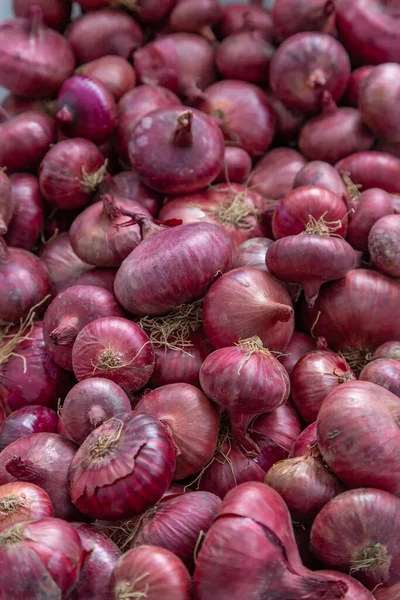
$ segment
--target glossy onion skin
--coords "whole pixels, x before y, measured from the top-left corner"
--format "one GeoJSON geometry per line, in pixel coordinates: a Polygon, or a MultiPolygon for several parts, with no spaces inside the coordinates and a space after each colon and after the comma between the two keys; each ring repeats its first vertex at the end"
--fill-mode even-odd
{"type": "Polygon", "coordinates": [[[33,483],[17,481],[0,486],[0,531],[20,522],[47,517],[53,517],[54,512],[52,503],[47,493],[41,488],[33,483]],[[13,499],[17,501],[14,509],[9,510],[9,499],[13,499]]]}

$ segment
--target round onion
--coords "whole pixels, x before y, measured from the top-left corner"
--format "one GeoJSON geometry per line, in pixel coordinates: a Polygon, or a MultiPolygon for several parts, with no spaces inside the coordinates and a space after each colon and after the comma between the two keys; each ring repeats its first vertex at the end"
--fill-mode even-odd
{"type": "Polygon", "coordinates": [[[309,336],[301,332],[294,331],[289,343],[286,348],[285,352],[282,356],[278,356],[278,359],[285,368],[290,377],[291,376],[294,368],[297,363],[304,355],[316,349],[315,341],[309,336]]]}
{"type": "Polygon", "coordinates": [[[32,0],[13,0],[13,8],[14,12],[17,17],[28,17],[31,9],[32,5],[40,6],[43,12],[43,21],[50,28],[63,31],[68,23],[71,13],[71,0],[36,0],[32,4],[32,0]]]}
{"type": "Polygon", "coordinates": [[[265,38],[262,32],[256,30],[243,31],[236,33],[230,35],[223,40],[216,51],[216,63],[219,71],[224,79],[242,80],[254,83],[261,83],[267,79],[268,69],[270,61],[274,53],[275,49],[265,38]]]}
{"type": "Polygon", "coordinates": [[[233,146],[226,146],[224,150],[224,160],[220,172],[214,181],[216,183],[243,183],[248,177],[250,173],[252,165],[251,159],[247,152],[241,148],[233,146]]]}
{"type": "Polygon", "coordinates": [[[375,266],[381,271],[387,275],[398,278],[400,277],[400,215],[389,215],[382,217],[374,223],[369,233],[368,240],[368,248],[371,259],[375,266]]]}
{"type": "Polygon", "coordinates": [[[294,189],[304,186],[314,186],[325,189],[343,198],[343,194],[346,194],[346,187],[342,178],[334,167],[323,161],[310,161],[303,166],[297,173],[293,183],[293,189],[294,189]]]}
{"type": "MultiPolygon", "coordinates": [[[[5,239],[8,245],[22,248],[29,251],[37,241],[43,226],[44,218],[43,201],[40,192],[38,179],[31,175],[23,173],[17,173],[11,176],[12,192],[15,202],[15,206],[5,239]]],[[[13,202],[9,200],[8,207],[14,207],[13,202]]],[[[2,218],[7,220],[6,216],[2,210],[2,218]]]]}
{"type": "Polygon", "coordinates": [[[213,34],[210,27],[219,21],[220,15],[220,8],[218,0],[186,0],[178,2],[169,15],[169,24],[174,31],[197,32],[214,40],[213,34]]]}
{"type": "Polygon", "coordinates": [[[232,268],[247,267],[257,268],[261,270],[267,271],[265,261],[266,254],[273,241],[267,238],[261,238],[254,237],[243,242],[238,246],[234,263],[232,268]]]}
{"type": "Polygon", "coordinates": [[[83,443],[87,436],[95,429],[111,418],[123,412],[129,412],[131,409],[130,400],[124,391],[115,383],[106,379],[98,377],[94,377],[79,382],[70,390],[65,399],[62,408],[61,418],[63,426],[68,437],[79,445],[83,443]]]}
{"type": "Polygon", "coordinates": [[[366,365],[360,374],[359,380],[372,382],[386,389],[400,398],[400,361],[397,359],[383,358],[374,360],[366,365]]]}
{"type": "Polygon", "coordinates": [[[400,168],[400,159],[387,153],[375,151],[366,151],[353,154],[339,161],[335,166],[340,173],[347,172],[353,182],[360,185],[362,189],[379,188],[394,194],[400,194],[400,181],[398,177],[398,173],[400,168]]]}
{"type": "Polygon", "coordinates": [[[265,39],[273,41],[273,22],[270,14],[260,6],[254,3],[249,4],[245,3],[238,4],[229,4],[222,6],[220,19],[216,26],[216,31],[219,38],[222,39],[234,33],[240,32],[245,28],[254,28],[259,31],[263,32],[265,39]]]}
{"type": "Polygon", "coordinates": [[[134,70],[127,60],[119,56],[108,55],[97,59],[80,66],[76,72],[80,74],[84,74],[101,82],[113,96],[116,102],[120,100],[122,96],[135,87],[136,79],[136,75],[134,70]]]}
{"type": "Polygon", "coordinates": [[[14,411],[7,418],[0,428],[0,451],[16,440],[27,436],[33,433],[49,432],[56,433],[58,424],[58,417],[56,413],[48,407],[37,405],[30,405],[32,406],[23,407],[14,411]]]}
{"type": "Polygon", "coordinates": [[[392,198],[388,193],[383,190],[376,188],[372,188],[361,193],[355,204],[355,212],[350,215],[350,220],[347,235],[348,242],[357,250],[364,251],[368,251],[368,236],[374,224],[383,217],[387,215],[393,214],[392,198]]]}
{"type": "Polygon", "coordinates": [[[217,445],[219,422],[219,415],[213,404],[209,400],[200,390],[188,384],[182,383],[177,383],[160,387],[144,395],[135,408],[135,413],[145,413],[158,419],[171,435],[177,450],[176,466],[174,475],[174,479],[180,480],[192,475],[203,468],[213,457],[217,445]]]}
{"type": "Polygon", "coordinates": [[[45,491],[33,483],[21,482],[7,483],[0,486],[0,532],[18,523],[53,516],[53,507],[49,496],[45,491]]]}
{"type": "Polygon", "coordinates": [[[351,74],[349,78],[348,84],[345,95],[345,99],[346,103],[354,107],[358,107],[358,100],[360,88],[362,84],[365,79],[372,71],[374,67],[369,65],[365,65],[355,69],[351,74]]]}
{"type": "Polygon", "coordinates": [[[276,0],[273,7],[272,14],[274,25],[274,32],[281,41],[297,33],[304,31],[319,31],[323,33],[332,34],[335,26],[335,6],[333,0],[308,0],[299,2],[296,0],[276,0]]]}
{"type": "Polygon", "coordinates": [[[377,348],[373,354],[372,359],[385,358],[399,360],[400,358],[400,342],[396,341],[388,341],[377,348]]]}
{"type": "Polygon", "coordinates": [[[102,519],[117,519],[133,517],[143,512],[160,499],[170,484],[175,466],[175,453],[173,443],[165,428],[155,419],[147,415],[134,415],[125,413],[111,419],[92,432],[78,449],[69,469],[69,487],[72,500],[83,512],[93,518],[102,519]]]}

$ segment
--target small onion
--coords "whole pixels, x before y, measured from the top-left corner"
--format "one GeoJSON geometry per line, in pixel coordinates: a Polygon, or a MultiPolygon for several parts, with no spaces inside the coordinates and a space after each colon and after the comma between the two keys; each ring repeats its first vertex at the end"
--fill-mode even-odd
{"type": "Polygon", "coordinates": [[[342,178],[334,167],[323,161],[311,161],[306,163],[296,175],[293,185],[293,189],[294,189],[304,186],[314,186],[325,189],[343,198],[343,194],[346,194],[346,188],[342,178]]]}
{"type": "Polygon", "coordinates": [[[56,413],[48,407],[37,405],[30,405],[16,410],[9,415],[5,421],[0,427],[0,451],[16,440],[27,436],[34,433],[48,432],[57,433],[58,417],[56,413]]]}
{"type": "Polygon", "coordinates": [[[400,215],[392,215],[390,214],[382,217],[374,223],[370,230],[368,238],[368,250],[372,261],[377,268],[384,273],[392,277],[400,278],[400,215]]]}
{"type": "Polygon", "coordinates": [[[358,100],[360,88],[363,82],[367,76],[371,73],[375,66],[365,65],[353,70],[349,78],[348,84],[345,95],[345,99],[346,103],[354,107],[358,107],[358,100]]]}
{"type": "Polygon", "coordinates": [[[347,172],[354,183],[361,185],[362,189],[379,188],[394,194],[400,194],[400,181],[398,174],[400,167],[400,159],[387,153],[371,150],[372,151],[358,152],[353,154],[340,160],[335,166],[339,173],[347,172]]]}
{"type": "Polygon", "coordinates": [[[385,358],[379,358],[381,359],[376,359],[367,364],[361,372],[359,379],[363,381],[368,381],[376,384],[386,389],[400,398],[400,361],[395,359],[385,358]]]}
{"type": "Polygon", "coordinates": [[[400,358],[400,342],[396,341],[388,341],[377,348],[373,354],[372,359],[385,358],[399,360],[400,358]]]}
{"type": "MultiPolygon", "coordinates": [[[[23,173],[17,173],[11,176],[12,191],[15,201],[15,206],[5,239],[8,245],[22,248],[26,250],[30,250],[38,240],[44,221],[43,201],[40,192],[38,179],[31,175],[23,173]]],[[[8,205],[13,206],[12,201],[8,205]]],[[[4,219],[4,212],[1,217],[4,219]]]]}
{"type": "Polygon", "coordinates": [[[224,79],[241,80],[256,83],[260,83],[267,80],[269,63],[274,53],[275,49],[265,38],[262,32],[255,29],[236,33],[230,35],[223,40],[216,51],[216,63],[219,71],[224,79]]]}
{"type": "Polygon", "coordinates": [[[251,158],[247,152],[241,148],[233,146],[226,146],[224,150],[224,160],[220,172],[214,181],[216,183],[243,183],[248,177],[250,173],[252,165],[251,158]]]}
{"type": "Polygon", "coordinates": [[[11,483],[0,485],[0,532],[18,523],[53,516],[53,507],[50,498],[46,492],[35,484],[26,482],[15,482],[11,483]]]}
{"type": "Polygon", "coordinates": [[[101,82],[113,96],[116,102],[120,100],[122,96],[135,87],[136,79],[136,75],[134,69],[127,60],[119,56],[108,55],[97,59],[80,66],[76,72],[80,74],[84,74],[101,82]]]}
{"type": "Polygon", "coordinates": [[[272,245],[273,241],[267,238],[255,237],[244,241],[238,246],[234,263],[232,268],[247,267],[257,268],[266,271],[265,257],[269,247],[272,245]]]}
{"type": "Polygon", "coordinates": [[[276,0],[273,7],[272,14],[275,34],[281,41],[297,33],[304,31],[318,31],[325,33],[332,34],[335,26],[335,6],[333,0],[309,0],[297,2],[297,0],[276,0]]]}
{"type": "Polygon", "coordinates": [[[384,216],[393,214],[393,208],[391,196],[383,190],[376,188],[371,188],[361,193],[355,204],[355,212],[350,215],[350,220],[347,235],[347,241],[357,250],[364,251],[368,251],[368,236],[374,224],[384,216]]]}

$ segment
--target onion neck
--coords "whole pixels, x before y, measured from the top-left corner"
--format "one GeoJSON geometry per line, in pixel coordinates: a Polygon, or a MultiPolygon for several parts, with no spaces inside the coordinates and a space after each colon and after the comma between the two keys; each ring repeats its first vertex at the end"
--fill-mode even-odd
{"type": "Polygon", "coordinates": [[[95,192],[97,188],[103,181],[107,174],[107,170],[108,160],[106,159],[101,167],[96,171],[92,173],[87,173],[83,172],[82,175],[81,184],[87,193],[95,192]]]}
{"type": "Polygon", "coordinates": [[[309,81],[310,85],[312,88],[316,88],[323,87],[327,83],[325,74],[323,70],[321,69],[317,69],[312,73],[310,74],[309,81]]]}
{"type": "Polygon", "coordinates": [[[41,34],[44,28],[43,13],[43,9],[39,6],[34,4],[30,7],[28,19],[30,32],[31,37],[38,38],[41,34]]]}
{"type": "Polygon", "coordinates": [[[110,194],[106,194],[101,197],[103,204],[103,213],[108,219],[112,221],[116,220],[120,215],[121,217],[121,212],[118,206],[114,197],[110,194]]]}
{"type": "Polygon", "coordinates": [[[129,224],[137,224],[140,229],[141,237],[142,241],[146,239],[163,231],[168,228],[157,221],[139,213],[132,213],[121,207],[120,212],[121,214],[126,216],[131,217],[132,221],[125,224],[125,226],[129,224]]]}
{"type": "Polygon", "coordinates": [[[61,322],[61,324],[50,332],[49,336],[53,343],[58,346],[69,346],[73,344],[79,332],[78,326],[78,319],[75,317],[65,317],[61,322]]]}
{"type": "Polygon", "coordinates": [[[378,543],[362,549],[351,563],[350,575],[353,575],[358,572],[366,575],[373,576],[374,581],[378,579],[383,583],[388,580],[392,556],[388,552],[387,548],[381,544],[378,543]]]}
{"type": "Polygon", "coordinates": [[[56,114],[55,119],[56,117],[56,121],[62,124],[66,124],[68,125],[72,123],[74,119],[73,115],[71,111],[67,106],[63,106],[56,114]]]}
{"type": "Polygon", "coordinates": [[[288,322],[294,315],[293,308],[285,304],[281,304],[276,302],[268,305],[266,308],[265,312],[268,317],[268,322],[272,324],[279,322],[288,322]]]}
{"type": "Polygon", "coordinates": [[[326,90],[324,90],[322,97],[322,112],[324,116],[327,116],[332,115],[337,112],[338,108],[330,93],[326,90]]]}
{"type": "Polygon", "coordinates": [[[107,415],[102,407],[98,405],[93,405],[89,411],[88,414],[88,418],[91,425],[95,428],[99,427],[102,424],[108,419],[107,415]]]}
{"type": "Polygon", "coordinates": [[[173,144],[178,147],[188,147],[192,146],[193,142],[192,121],[193,123],[193,113],[190,109],[181,113],[177,119],[177,125],[173,135],[173,144]]]}
{"type": "Polygon", "coordinates": [[[13,456],[5,465],[6,471],[13,477],[22,481],[28,482],[36,484],[40,486],[44,479],[42,470],[38,466],[28,459],[24,459],[19,456],[13,456]]]}

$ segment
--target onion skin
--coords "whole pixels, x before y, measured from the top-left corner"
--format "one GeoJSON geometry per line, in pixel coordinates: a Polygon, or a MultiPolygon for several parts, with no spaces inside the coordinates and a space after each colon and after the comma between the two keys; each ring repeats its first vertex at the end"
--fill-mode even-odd
{"type": "Polygon", "coordinates": [[[351,574],[368,588],[373,589],[378,585],[389,586],[399,582],[400,560],[400,543],[396,534],[400,526],[400,499],[385,491],[367,488],[347,491],[330,501],[317,516],[311,531],[311,547],[313,552],[327,567],[346,572],[350,570],[351,574]]]}
{"type": "Polygon", "coordinates": [[[81,66],[75,71],[79,74],[83,74],[101,82],[113,96],[116,102],[120,100],[122,96],[135,87],[136,81],[136,75],[134,69],[127,60],[119,56],[108,55],[110,56],[104,56],[81,66]]]}
{"type": "Polygon", "coordinates": [[[24,482],[15,482],[11,483],[0,485],[0,532],[20,522],[39,519],[49,517],[53,517],[53,507],[50,498],[46,492],[35,484],[24,482]]]}
{"type": "Polygon", "coordinates": [[[232,240],[219,226],[207,223],[193,223],[167,229],[146,239],[125,259],[119,269],[115,280],[114,289],[117,299],[128,312],[140,316],[165,314],[183,303],[189,303],[203,296],[219,271],[224,272],[230,269],[233,259],[234,246],[232,240]],[[156,264],[158,272],[157,277],[150,278],[149,274],[153,272],[156,264]],[[198,267],[193,273],[193,256],[198,267]],[[170,248],[166,256],[166,247],[170,248]],[[209,248],[213,249],[212,255],[209,248]]]}
{"type": "Polygon", "coordinates": [[[398,397],[381,387],[367,381],[355,381],[342,384],[326,398],[321,407],[317,420],[317,431],[318,443],[324,460],[330,469],[349,487],[372,487],[385,490],[395,494],[399,491],[400,470],[395,458],[399,436],[398,422],[400,402],[398,397]],[[375,457],[373,467],[370,461],[371,451],[375,457]]]}
{"type": "Polygon", "coordinates": [[[374,592],[374,598],[377,600],[395,600],[398,595],[400,591],[400,582],[389,587],[381,587],[377,588],[374,592]]]}
{"type": "Polygon", "coordinates": [[[274,53],[275,49],[271,44],[266,41],[263,33],[256,30],[244,31],[232,34],[224,39],[219,46],[216,52],[216,64],[220,73],[224,79],[238,80],[242,80],[254,83],[260,83],[267,80],[269,63],[274,53]]]}
{"type": "Polygon", "coordinates": [[[113,193],[117,196],[131,200],[140,204],[150,213],[152,217],[157,217],[161,203],[159,195],[142,184],[137,174],[132,171],[122,171],[113,177],[109,185],[104,186],[109,188],[105,192],[113,193]]]}
{"type": "Polygon", "coordinates": [[[201,470],[212,458],[216,449],[218,437],[219,419],[218,411],[202,391],[188,384],[182,383],[176,383],[157,388],[156,390],[150,391],[139,401],[134,410],[135,414],[144,413],[158,419],[165,427],[171,436],[177,449],[176,465],[174,475],[174,480],[181,480],[201,470]]]}
{"type": "Polygon", "coordinates": [[[63,404],[61,416],[62,423],[67,437],[80,446],[89,434],[96,428],[103,424],[104,422],[122,412],[130,412],[131,408],[130,401],[126,393],[115,383],[106,379],[98,377],[94,377],[79,382],[68,392],[63,404]]]}
{"type": "Polygon", "coordinates": [[[331,36],[320,33],[307,32],[293,35],[281,44],[271,60],[270,71],[270,84],[273,91],[287,106],[293,110],[310,114],[316,114],[321,107],[322,95],[325,90],[330,93],[335,102],[339,101],[345,91],[350,73],[350,63],[348,55],[342,45],[331,36]]]}
{"type": "Polygon", "coordinates": [[[193,32],[197,32],[207,37],[207,32],[212,39],[213,35],[209,28],[219,21],[220,15],[220,8],[218,0],[186,0],[176,3],[169,15],[169,24],[173,30],[178,31],[193,32]]]}
{"type": "Polygon", "coordinates": [[[398,173],[400,168],[400,159],[384,152],[372,151],[354,153],[353,154],[339,161],[335,166],[339,173],[348,172],[352,181],[357,184],[361,185],[363,190],[371,188],[379,188],[394,194],[400,194],[400,181],[398,177],[398,173]]]}
{"type": "Polygon", "coordinates": [[[63,291],[69,287],[77,285],[87,285],[100,287],[105,289],[111,293],[113,293],[113,287],[117,269],[107,268],[93,268],[84,272],[75,279],[65,285],[60,287],[59,292],[63,291]]]}
{"type": "Polygon", "coordinates": [[[353,107],[358,107],[358,101],[360,88],[366,78],[371,73],[375,66],[368,65],[357,67],[351,74],[348,82],[348,86],[346,90],[345,98],[346,104],[347,104],[353,107]]]}
{"type": "MultiPolygon", "coordinates": [[[[12,193],[15,201],[15,206],[5,239],[8,245],[21,248],[26,250],[30,250],[38,240],[44,221],[43,201],[40,192],[38,179],[31,175],[23,173],[17,173],[11,176],[12,193]]],[[[13,207],[13,202],[9,202],[9,206],[13,207]]],[[[4,211],[1,217],[5,218],[4,211]]]]}
{"type": "Polygon", "coordinates": [[[332,34],[335,26],[335,8],[333,0],[314,0],[305,2],[301,0],[276,0],[273,7],[272,14],[274,25],[274,32],[281,41],[297,33],[304,31],[318,31],[323,33],[332,34]]]}
{"type": "Polygon", "coordinates": [[[36,405],[23,407],[11,413],[0,427],[0,451],[16,440],[27,436],[34,433],[48,432],[53,433],[57,433],[58,415],[52,410],[44,406],[36,405]]]}
{"type": "Polygon", "coordinates": [[[130,550],[121,557],[114,569],[112,580],[112,600],[119,600],[121,593],[147,594],[148,600],[157,600],[161,597],[165,600],[191,600],[191,581],[188,571],[180,559],[167,550],[153,546],[142,546],[130,550]],[[142,574],[147,573],[145,578],[142,574]]]}
{"type": "Polygon", "coordinates": [[[78,450],[71,464],[68,475],[71,500],[86,514],[95,519],[121,519],[135,516],[146,510],[160,499],[170,484],[175,466],[175,454],[172,440],[164,428],[154,418],[147,415],[134,415],[127,413],[108,421],[91,433],[78,450]],[[109,441],[104,450],[98,456],[95,451],[103,441],[109,441]]]}
{"type": "Polygon", "coordinates": [[[290,341],[286,348],[283,356],[279,356],[277,357],[288,373],[290,377],[298,361],[306,354],[315,350],[316,348],[316,342],[309,336],[301,332],[294,331],[290,341]]]}
{"type": "Polygon", "coordinates": [[[243,183],[248,177],[251,171],[252,165],[251,158],[246,151],[241,148],[233,146],[226,146],[224,150],[224,161],[219,174],[217,176],[213,183],[243,183]]]}
{"type": "Polygon", "coordinates": [[[382,358],[380,359],[376,359],[366,365],[362,371],[361,371],[359,379],[363,381],[368,381],[376,384],[386,389],[400,398],[400,361],[395,359],[382,358]]]}
{"type": "Polygon", "coordinates": [[[244,241],[238,246],[234,263],[232,268],[247,267],[257,268],[261,270],[266,271],[265,257],[269,247],[270,247],[274,241],[267,238],[259,237],[260,238],[255,237],[244,241]]]}
{"type": "Polygon", "coordinates": [[[219,21],[216,25],[215,30],[219,39],[223,39],[232,34],[237,33],[246,28],[253,28],[258,31],[262,31],[266,40],[273,41],[273,23],[271,15],[262,7],[255,4],[249,4],[242,3],[240,4],[229,4],[221,7],[221,16],[219,21]]]}
{"type": "Polygon", "coordinates": [[[72,370],[72,348],[77,335],[87,324],[96,319],[107,316],[122,316],[122,312],[112,294],[106,290],[95,286],[74,286],[63,291],[52,301],[45,314],[43,324],[43,331],[46,348],[51,357],[58,365],[67,370],[72,370]]]}
{"type": "Polygon", "coordinates": [[[325,189],[343,198],[343,194],[346,194],[346,189],[343,180],[335,168],[328,163],[316,160],[306,163],[297,173],[293,183],[293,189],[294,189],[304,186],[314,186],[325,189]]]}
{"type": "Polygon", "coordinates": [[[294,329],[293,307],[289,296],[283,285],[271,275],[256,269],[244,267],[226,273],[212,285],[206,296],[203,309],[203,317],[204,329],[212,344],[216,348],[231,346],[243,339],[256,335],[260,337],[264,347],[270,350],[283,351],[289,342],[294,329]],[[230,299],[228,304],[226,298],[230,299]]]}
{"type": "Polygon", "coordinates": [[[393,214],[392,198],[388,193],[383,190],[376,188],[371,188],[361,193],[360,197],[355,204],[355,213],[351,214],[347,235],[347,241],[357,250],[364,251],[368,251],[368,236],[374,224],[384,216],[393,214]]]}
{"type": "Polygon", "coordinates": [[[372,360],[380,358],[385,358],[399,360],[400,358],[400,342],[394,341],[389,341],[379,346],[375,351],[373,355],[372,360]]]}
{"type": "Polygon", "coordinates": [[[294,443],[289,454],[289,458],[301,457],[309,453],[311,449],[317,445],[317,423],[315,422],[307,426],[300,434],[297,439],[294,443]]]}
{"type": "MultiPolygon", "coordinates": [[[[36,0],[34,4],[41,7],[43,11],[43,22],[49,27],[61,31],[65,28],[69,21],[71,13],[71,0],[36,0]]],[[[31,0],[13,0],[13,11],[17,17],[28,17],[32,4],[31,0]]]]}
{"type": "Polygon", "coordinates": [[[369,233],[368,240],[368,249],[373,263],[381,272],[392,277],[400,278],[400,215],[387,215],[382,217],[374,223],[369,233]]]}
{"type": "Polygon", "coordinates": [[[313,329],[314,335],[326,337],[329,347],[336,351],[345,351],[358,349],[373,350],[381,344],[394,338],[400,339],[400,318],[398,298],[400,287],[398,282],[390,279],[380,273],[363,269],[357,269],[349,272],[343,279],[324,285],[313,308],[307,308],[304,304],[301,310],[301,319],[307,330],[311,329],[320,310],[321,314],[313,329]]]}

